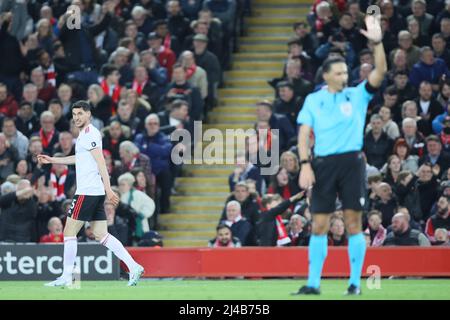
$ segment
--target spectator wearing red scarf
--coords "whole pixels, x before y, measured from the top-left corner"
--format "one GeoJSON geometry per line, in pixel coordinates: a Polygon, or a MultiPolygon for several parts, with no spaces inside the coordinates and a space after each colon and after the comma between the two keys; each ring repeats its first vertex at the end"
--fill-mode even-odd
{"type": "Polygon", "coordinates": [[[147,68],[142,65],[138,65],[134,70],[134,78],[132,84],[132,89],[137,92],[138,96],[143,98],[150,103],[152,109],[156,108],[160,98],[160,94],[158,86],[152,82],[149,76],[147,68]]]}
{"type": "Polygon", "coordinates": [[[186,78],[189,84],[195,87],[199,88],[202,98],[206,99],[208,95],[208,81],[206,71],[201,67],[196,65],[195,58],[193,52],[189,51],[185,51],[180,56],[181,60],[181,64],[182,64],[186,71],[186,78]]]}
{"type": "Polygon", "coordinates": [[[169,81],[171,78],[174,64],[176,63],[176,56],[174,52],[170,49],[166,48],[163,44],[163,40],[160,35],[156,34],[155,32],[151,32],[147,38],[147,42],[149,46],[151,51],[155,54],[160,65],[161,66],[166,68],[168,73],[169,81]]]}
{"type": "MultiPolygon", "coordinates": [[[[284,200],[288,200],[292,196],[300,192],[300,189],[297,182],[289,179],[288,173],[286,169],[282,167],[280,167],[276,175],[273,176],[271,180],[272,180],[269,186],[267,193],[274,194],[279,194],[284,200]]],[[[291,205],[290,209],[293,210],[295,206],[291,205]]]]}
{"type": "MultiPolygon", "coordinates": [[[[121,87],[119,83],[120,74],[118,69],[112,65],[106,65],[102,67],[102,72],[103,79],[100,84],[100,85],[103,90],[104,94],[112,98],[113,101],[116,105],[120,99],[120,95],[121,87]]],[[[113,108],[112,113],[115,114],[115,109],[113,108]]]]}
{"type": "MultiPolygon", "coordinates": [[[[52,193],[53,199],[58,202],[62,202],[62,201],[66,200],[68,194],[70,190],[75,184],[75,177],[74,172],[70,171],[67,165],[59,164],[53,164],[50,173],[50,189],[52,193]]],[[[53,155],[56,157],[64,157],[64,154],[60,153],[57,153],[53,155]]]]}
{"type": "Polygon", "coordinates": [[[285,200],[278,194],[273,194],[269,193],[264,196],[262,200],[262,204],[263,208],[260,215],[258,232],[259,246],[284,246],[289,245],[291,241],[283,221],[283,217],[287,218],[286,216],[290,215],[289,207],[293,207],[297,201],[303,197],[304,192],[299,192],[285,200]]]}
{"type": "Polygon", "coordinates": [[[161,37],[163,41],[163,46],[167,49],[169,49],[174,52],[176,56],[180,56],[179,55],[181,51],[181,45],[179,39],[174,35],[170,34],[170,32],[168,28],[168,25],[167,20],[161,19],[156,21],[155,21],[154,25],[155,29],[155,33],[161,37]]]}
{"type": "Polygon", "coordinates": [[[55,118],[52,112],[48,111],[44,111],[40,117],[40,121],[41,129],[33,134],[33,136],[37,136],[41,138],[44,153],[48,154],[52,154],[55,146],[58,142],[59,137],[59,133],[55,127],[55,118]]]}

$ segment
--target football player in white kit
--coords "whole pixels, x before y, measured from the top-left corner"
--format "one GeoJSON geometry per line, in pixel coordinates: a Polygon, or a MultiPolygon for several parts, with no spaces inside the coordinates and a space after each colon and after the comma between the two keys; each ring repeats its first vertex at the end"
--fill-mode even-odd
{"type": "Polygon", "coordinates": [[[54,163],[70,165],[75,164],[77,189],[69,211],[64,230],[64,250],[63,273],[59,278],[52,282],[46,284],[46,286],[68,286],[72,284],[74,266],[77,253],[77,235],[83,225],[89,221],[96,240],[109,249],[121,260],[126,264],[129,270],[129,279],[128,286],[135,286],[144,272],[144,268],[134,260],[118,239],[108,233],[106,216],[104,210],[105,192],[107,200],[118,206],[119,198],[111,188],[109,176],[102,150],[102,140],[101,133],[90,123],[91,113],[91,105],[85,101],[77,101],[72,106],[72,114],[75,125],[80,131],[76,144],[75,156],[61,157],[51,157],[47,155],[38,155],[38,161],[42,164],[50,164],[54,163]]]}

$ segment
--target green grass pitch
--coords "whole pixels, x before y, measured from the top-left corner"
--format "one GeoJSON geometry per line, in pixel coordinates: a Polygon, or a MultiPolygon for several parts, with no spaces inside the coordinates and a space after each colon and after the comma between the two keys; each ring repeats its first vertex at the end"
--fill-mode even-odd
{"type": "MultiPolygon", "coordinates": [[[[347,280],[323,279],[321,285],[322,296],[291,296],[290,293],[295,291],[307,281],[303,279],[262,280],[176,280],[162,280],[144,279],[135,287],[126,287],[126,281],[82,281],[79,289],[59,288],[52,288],[44,287],[42,281],[28,281],[0,282],[0,300],[12,299],[55,300],[98,299],[137,299],[160,300],[283,300],[324,299],[347,299],[343,294],[347,286],[347,280]]],[[[435,299],[450,299],[450,279],[416,279],[412,280],[396,279],[381,279],[381,289],[369,290],[366,285],[366,281],[362,279],[362,287],[363,295],[359,297],[351,297],[351,299],[389,300],[394,299],[418,300],[435,299]]]]}

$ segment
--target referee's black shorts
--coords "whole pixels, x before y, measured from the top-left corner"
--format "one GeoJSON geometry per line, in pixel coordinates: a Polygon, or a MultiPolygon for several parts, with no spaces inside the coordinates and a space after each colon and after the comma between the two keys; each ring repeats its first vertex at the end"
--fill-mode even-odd
{"type": "Polygon", "coordinates": [[[84,221],[99,221],[106,220],[106,216],[104,208],[105,195],[100,195],[96,196],[92,195],[75,195],[73,199],[70,207],[68,211],[68,217],[69,217],[75,220],[84,221]]]}
{"type": "Polygon", "coordinates": [[[315,175],[315,183],[312,190],[311,213],[333,213],[336,209],[336,199],[338,196],[342,204],[342,209],[349,209],[357,211],[362,211],[365,199],[365,164],[361,152],[351,152],[346,153],[314,158],[311,165],[315,175]]]}

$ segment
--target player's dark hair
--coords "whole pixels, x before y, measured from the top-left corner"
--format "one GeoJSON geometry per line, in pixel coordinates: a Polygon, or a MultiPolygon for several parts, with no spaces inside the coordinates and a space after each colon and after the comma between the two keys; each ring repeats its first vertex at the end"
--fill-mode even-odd
{"type": "Polygon", "coordinates": [[[339,63],[346,63],[345,59],[341,57],[333,57],[325,60],[322,66],[323,72],[323,73],[327,73],[331,71],[332,65],[339,63]]]}
{"type": "Polygon", "coordinates": [[[72,110],[78,108],[80,108],[84,110],[85,111],[91,111],[92,108],[88,101],[80,100],[73,104],[71,108],[72,110]]]}

